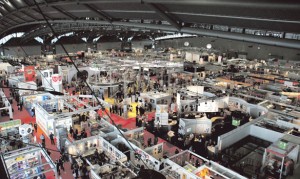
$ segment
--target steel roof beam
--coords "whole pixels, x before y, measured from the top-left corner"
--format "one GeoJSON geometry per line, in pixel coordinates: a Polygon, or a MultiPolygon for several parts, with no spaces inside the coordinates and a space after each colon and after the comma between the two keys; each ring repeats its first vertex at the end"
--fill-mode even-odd
{"type": "MultiPolygon", "coordinates": [[[[21,11],[22,10],[23,13],[23,10],[28,11],[28,9],[32,9],[33,10],[39,14],[41,13],[35,8],[34,9],[35,5],[34,3],[32,4],[28,3],[28,1],[26,0],[22,0],[22,2],[23,2],[28,6],[26,8],[22,9],[18,9],[21,11]]],[[[47,19],[52,20],[52,18],[45,14],[44,14],[47,19]]]]}
{"type": "Polygon", "coordinates": [[[35,20],[39,20],[38,19],[29,13],[25,12],[27,11],[22,11],[22,13],[31,18],[35,20]]]}
{"type": "Polygon", "coordinates": [[[92,11],[96,13],[103,19],[109,22],[110,23],[112,23],[112,18],[107,16],[107,15],[102,12],[102,11],[95,8],[91,5],[87,4],[84,4],[85,6],[86,7],[92,11]]]}
{"type": "Polygon", "coordinates": [[[15,3],[15,0],[9,0],[9,2],[15,10],[19,10],[18,9],[15,3]]]}
{"type": "MultiPolygon", "coordinates": [[[[300,45],[299,41],[293,40],[281,39],[266,37],[257,36],[230,32],[226,32],[203,29],[186,27],[183,27],[181,30],[182,33],[186,33],[191,34],[208,36],[218,38],[229,39],[233,40],[249,42],[275,46],[289,48],[300,49],[300,45]]],[[[143,23],[121,22],[113,22],[112,25],[117,25],[127,27],[131,27],[145,29],[153,29],[155,30],[160,29],[161,31],[174,32],[179,31],[174,27],[169,25],[147,24],[143,23]]],[[[45,24],[44,20],[40,21],[28,22],[22,24],[18,24],[6,29],[3,33],[8,31],[14,28],[21,27],[26,25],[45,24]]],[[[83,20],[77,20],[78,23],[92,24],[111,25],[106,21],[83,20]]],[[[53,20],[49,23],[69,23],[74,22],[73,20],[53,20]]]]}
{"type": "Polygon", "coordinates": [[[22,21],[27,22],[27,20],[23,18],[16,14],[13,15],[19,19],[24,20],[22,21]]]}
{"type": "Polygon", "coordinates": [[[67,11],[60,8],[56,6],[51,6],[52,8],[65,15],[69,17],[73,20],[76,20],[77,18],[77,17],[68,12],[67,11]]]}
{"type": "Polygon", "coordinates": [[[160,5],[153,4],[149,3],[151,4],[147,4],[151,9],[155,10],[155,12],[161,16],[161,17],[167,21],[179,31],[181,30],[181,25],[178,24],[175,19],[174,19],[167,14],[165,12],[162,7],[158,6],[160,5]]]}

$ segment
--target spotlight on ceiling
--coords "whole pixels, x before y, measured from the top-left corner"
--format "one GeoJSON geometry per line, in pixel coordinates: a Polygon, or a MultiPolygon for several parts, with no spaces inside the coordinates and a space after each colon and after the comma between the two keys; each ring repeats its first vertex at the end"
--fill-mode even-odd
{"type": "Polygon", "coordinates": [[[211,44],[207,44],[206,47],[207,49],[211,49],[212,47],[212,45],[211,44]]]}
{"type": "Polygon", "coordinates": [[[185,47],[189,46],[189,42],[184,42],[184,46],[187,46],[185,47]]]}

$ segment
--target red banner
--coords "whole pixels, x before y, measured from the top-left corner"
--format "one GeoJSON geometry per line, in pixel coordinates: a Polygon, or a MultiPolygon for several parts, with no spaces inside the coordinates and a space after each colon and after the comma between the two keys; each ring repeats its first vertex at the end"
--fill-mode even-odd
{"type": "Polygon", "coordinates": [[[34,81],[35,83],[36,78],[35,67],[33,66],[25,66],[24,68],[24,72],[25,82],[34,81]]]}

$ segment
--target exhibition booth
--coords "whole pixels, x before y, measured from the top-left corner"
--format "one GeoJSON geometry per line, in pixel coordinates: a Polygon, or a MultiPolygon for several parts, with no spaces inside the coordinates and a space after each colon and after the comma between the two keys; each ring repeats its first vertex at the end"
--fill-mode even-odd
{"type": "Polygon", "coordinates": [[[262,168],[267,176],[278,178],[282,178],[287,176],[291,174],[294,169],[295,165],[298,163],[299,155],[299,142],[296,144],[284,139],[279,139],[279,140],[275,142],[267,148],[266,147],[265,152],[263,157],[263,161],[262,168]]]}
{"type": "Polygon", "coordinates": [[[165,169],[161,171],[165,175],[169,175],[173,178],[177,178],[177,179],[181,178],[200,179],[198,178],[211,179],[227,179],[237,177],[237,178],[246,179],[246,177],[244,177],[235,172],[224,167],[212,161],[206,159],[190,151],[186,150],[169,158],[169,159],[164,160],[164,163],[165,169]]]}
{"type": "Polygon", "coordinates": [[[105,140],[110,141],[113,139],[119,134],[119,130],[113,125],[107,121],[108,120],[106,116],[100,120],[94,121],[90,121],[90,128],[91,136],[94,136],[99,135],[105,139],[105,140]]]}
{"type": "Polygon", "coordinates": [[[9,75],[11,76],[7,79],[9,83],[9,87],[17,87],[19,83],[23,82],[21,83],[23,83],[25,79],[24,76],[25,75],[21,73],[17,74],[19,73],[11,75],[9,75]]]}
{"type": "MultiPolygon", "coordinates": [[[[1,137],[6,138],[6,137],[12,140],[15,139],[19,139],[20,137],[19,132],[19,128],[21,125],[21,121],[20,119],[16,119],[14,120],[5,122],[1,122],[0,125],[0,133],[1,137]]],[[[17,148],[17,147],[16,143],[12,142],[8,142],[8,141],[1,138],[0,139],[0,143],[1,147],[0,152],[4,152],[13,150],[13,149],[17,148]]]]}
{"type": "Polygon", "coordinates": [[[24,108],[28,110],[30,110],[34,107],[34,103],[35,104],[42,101],[50,100],[55,98],[55,96],[49,93],[38,93],[34,94],[26,95],[21,96],[24,108]]]}
{"type": "MultiPolygon", "coordinates": [[[[129,139],[130,145],[128,143],[123,137],[120,137],[116,139],[112,141],[111,140],[111,144],[115,146],[123,146],[122,148],[126,147],[125,151],[122,152],[126,154],[130,160],[130,163],[138,170],[140,165],[148,165],[144,167],[146,168],[153,169],[159,171],[159,169],[161,162],[150,154],[148,153],[152,153],[148,150],[148,152],[140,148],[133,143],[129,139]]],[[[157,151],[158,153],[158,149],[162,152],[162,148],[158,148],[157,147],[157,151]]],[[[152,148],[154,150],[156,150],[156,148],[152,148]]]]}
{"type": "Polygon", "coordinates": [[[156,108],[156,105],[161,104],[169,104],[171,103],[172,95],[168,94],[169,93],[157,92],[148,92],[146,93],[142,93],[141,92],[140,97],[144,99],[144,101],[147,101],[151,103],[152,104],[152,108],[156,108]]]}
{"type": "MultiPolygon", "coordinates": [[[[159,143],[161,144],[157,144],[146,148],[143,150],[152,156],[157,160],[163,159],[164,155],[164,143],[159,143]]],[[[168,153],[167,156],[169,156],[168,153]]]]}
{"type": "MultiPolygon", "coordinates": [[[[36,93],[37,88],[37,84],[34,82],[32,81],[28,81],[30,82],[19,82],[16,87],[25,89],[29,89],[27,90],[18,90],[19,95],[21,96],[26,95],[30,95],[36,93]]],[[[46,90],[48,90],[47,88],[46,90]]]]}
{"type": "MultiPolygon", "coordinates": [[[[70,155],[74,156],[78,156],[87,157],[93,155],[96,149],[101,153],[104,152],[106,156],[112,160],[121,162],[125,162],[127,161],[127,157],[121,152],[107,141],[101,137],[99,136],[93,136],[80,140],[76,141],[72,143],[66,145],[66,149],[70,155]]],[[[81,162],[77,161],[75,162],[79,163],[81,162]]]]}
{"type": "Polygon", "coordinates": [[[88,138],[77,141],[66,145],[66,148],[69,154],[71,154],[69,158],[72,163],[76,163],[79,167],[84,166],[89,170],[90,178],[94,179],[98,179],[110,177],[111,174],[117,177],[136,176],[128,167],[123,164],[127,161],[127,156],[120,151],[106,140],[99,136],[94,136],[88,138]]]}
{"type": "Polygon", "coordinates": [[[45,133],[48,137],[52,132],[56,136],[56,127],[64,127],[68,129],[74,125],[75,123],[79,123],[80,127],[82,126],[81,123],[89,120],[96,120],[96,114],[94,110],[98,110],[101,106],[90,107],[86,107],[86,105],[75,96],[69,97],[62,97],[36,103],[35,109],[36,121],[37,123],[45,133]]]}
{"type": "Polygon", "coordinates": [[[3,89],[0,89],[0,95],[1,99],[0,100],[2,104],[2,107],[0,107],[1,115],[1,116],[4,115],[9,115],[10,118],[13,119],[13,116],[12,107],[9,100],[8,99],[3,91],[3,89]]]}
{"type": "Polygon", "coordinates": [[[55,178],[58,179],[57,171],[56,170],[56,166],[53,162],[50,157],[45,150],[39,147],[27,147],[19,149],[9,152],[1,154],[1,158],[5,163],[6,168],[9,175],[11,179],[28,178],[33,178],[38,177],[42,178],[47,173],[52,173],[52,175],[55,175],[55,178]],[[46,160],[42,160],[43,157],[46,160]]]}

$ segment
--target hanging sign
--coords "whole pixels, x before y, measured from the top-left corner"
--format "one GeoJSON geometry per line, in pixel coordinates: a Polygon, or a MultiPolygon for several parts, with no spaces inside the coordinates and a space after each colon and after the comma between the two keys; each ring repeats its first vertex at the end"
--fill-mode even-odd
{"type": "Polygon", "coordinates": [[[52,80],[52,84],[62,84],[62,76],[58,74],[53,74],[51,78],[52,80]]]}

